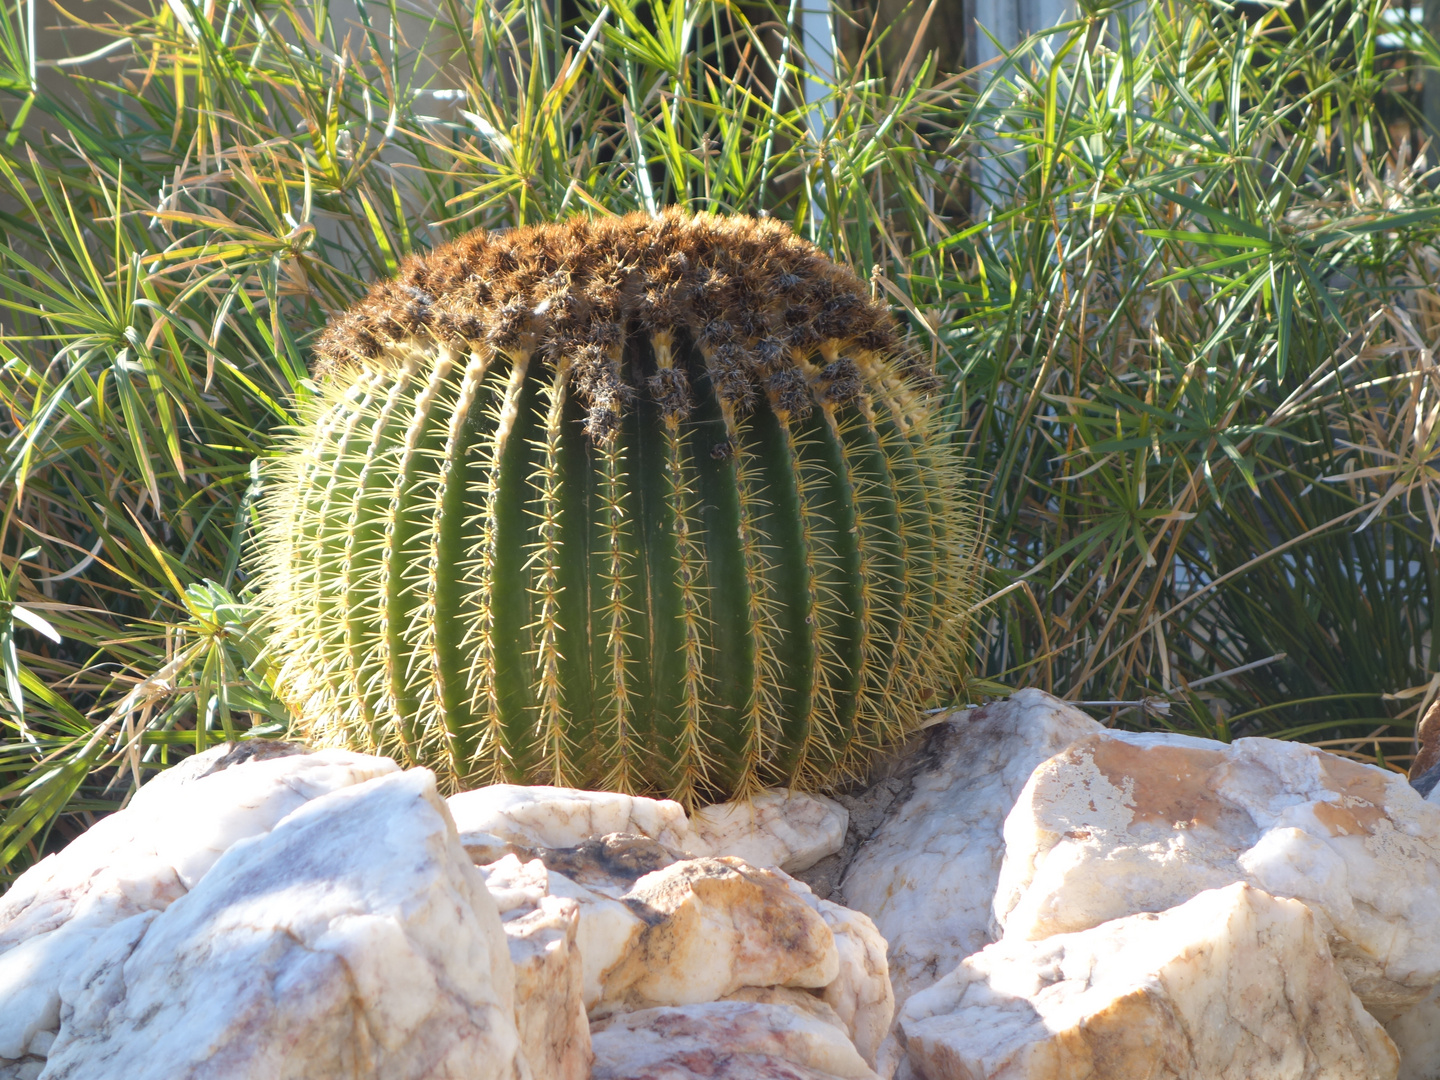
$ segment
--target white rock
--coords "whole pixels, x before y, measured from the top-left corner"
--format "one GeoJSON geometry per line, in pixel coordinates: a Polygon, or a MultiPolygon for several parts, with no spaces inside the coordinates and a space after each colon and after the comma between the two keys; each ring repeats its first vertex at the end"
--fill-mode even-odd
{"type": "Polygon", "coordinates": [[[637,797],[617,793],[589,791],[557,787],[498,784],[451,796],[448,803],[466,848],[485,849],[493,846],[516,845],[528,848],[566,848],[613,833],[642,835],[681,851],[688,823],[683,807],[678,802],[637,797]]]}
{"type": "Polygon", "coordinates": [[[867,915],[814,896],[806,885],[792,879],[786,882],[793,892],[822,917],[834,936],[839,963],[837,977],[821,990],[821,999],[832,1008],[845,1027],[861,1056],[872,1067],[876,1066],[877,1054],[890,1029],[895,1009],[895,1000],[889,976],[886,942],[867,915]]]}
{"type": "Polygon", "coordinates": [[[576,941],[580,905],[574,900],[542,896],[535,911],[504,923],[511,959],[515,966],[515,1013],[521,1048],[537,1080],[588,1080],[591,1063],[590,1031],[584,1005],[581,956],[576,941]]]}
{"type": "MultiPolygon", "coordinates": [[[[803,1012],[836,1028],[850,1037],[850,1028],[831,1006],[814,992],[788,987],[767,987],[744,987],[719,999],[725,1001],[736,1001],[762,1004],[783,1005],[803,1012]]],[[[602,1026],[609,1021],[601,1020],[596,1025],[602,1026]]]]}
{"type": "Polygon", "coordinates": [[[524,916],[539,908],[543,899],[549,895],[549,873],[542,861],[538,859],[523,861],[512,853],[494,863],[477,867],[503,921],[524,916]]]}
{"type": "Polygon", "coordinates": [[[646,924],[622,902],[577,884],[558,872],[548,871],[539,859],[523,863],[512,853],[494,863],[478,868],[506,920],[521,917],[539,908],[543,897],[550,896],[572,900],[578,905],[576,944],[581,963],[583,1006],[589,1012],[601,1003],[606,977],[639,937],[646,924]]]}
{"type": "Polygon", "coordinates": [[[821,859],[842,849],[848,824],[848,813],[842,805],[821,796],[770,788],[759,793],[749,802],[729,802],[708,806],[692,814],[683,844],[684,851],[696,856],[734,856],[756,867],[777,867],[790,873],[805,870],[821,859]]]}
{"type": "Polygon", "coordinates": [[[629,953],[647,925],[623,903],[576,885],[558,873],[550,873],[549,886],[553,895],[574,899],[580,906],[580,921],[577,933],[577,944],[582,957],[583,998],[587,1012],[597,1009],[605,995],[606,981],[614,969],[629,953]]]}
{"type": "Polygon", "coordinates": [[[679,1007],[663,1007],[622,1014],[596,1025],[592,1036],[595,1053],[594,1080],[818,1080],[835,1077],[851,1080],[875,1080],[875,1075],[838,1028],[806,1011],[782,1004],[735,1001],[718,1001],[679,1007]]]}
{"type": "Polygon", "coordinates": [[[1230,745],[1177,735],[1106,732],[1084,738],[1036,769],[1005,825],[1007,852],[994,907],[1007,935],[1031,939],[1087,928],[1133,912],[1165,910],[1203,891],[1239,881],[1307,903],[1320,918],[1338,964],[1366,1005],[1390,1007],[1417,1002],[1440,978],[1440,807],[1425,803],[1401,775],[1350,761],[1298,743],[1245,738],[1230,745]]]}
{"type": "Polygon", "coordinates": [[[924,764],[911,778],[911,794],[896,805],[851,862],[842,883],[843,903],[869,916],[889,946],[889,973],[897,1003],[950,972],[962,958],[993,941],[991,907],[1004,853],[1002,822],[1035,767],[1077,739],[1102,729],[1097,722],[1042,691],[1025,688],[1006,701],[959,713],[929,733],[924,764]]]}
{"type": "Polygon", "coordinates": [[[27,1054],[43,1057],[47,1057],[55,1040],[55,1033],[47,1031],[38,1034],[32,1039],[27,1050],[27,1054]]]}
{"type": "Polygon", "coordinates": [[[682,860],[685,856],[649,838],[637,835],[608,834],[597,839],[588,839],[573,847],[556,849],[528,849],[538,851],[538,857],[550,871],[562,874],[570,881],[594,892],[617,899],[626,895],[641,877],[682,860]]]}
{"type": "Polygon", "coordinates": [[[49,856],[21,875],[0,902],[0,1057],[18,1058],[39,1032],[54,1030],[59,1014],[58,983],[76,965],[85,963],[98,938],[111,926],[145,911],[161,911],[192,888],[236,841],[268,832],[281,819],[311,799],[397,770],[390,760],[340,751],[276,754],[278,745],[257,742],[213,748],[165,771],[141,787],[126,809],[104,818],[56,854],[49,856]]]}
{"type": "Polygon", "coordinates": [[[839,975],[839,959],[834,936],[822,917],[789,889],[780,873],[747,866],[741,860],[700,858],[681,862],[640,878],[626,898],[626,907],[640,915],[646,925],[617,965],[606,974],[598,1015],[659,1005],[684,1005],[714,1001],[745,986],[785,986],[822,989],[839,975]]]}
{"type": "MultiPolygon", "coordinates": [[[[829,928],[836,958],[834,977],[809,1000],[831,1011],[869,1059],[888,1028],[894,1011],[885,958],[885,943],[866,916],[816,898],[805,885],[780,872],[752,868],[736,859],[726,859],[701,872],[644,838],[609,836],[571,848],[546,850],[545,860],[570,872],[563,875],[538,858],[524,863],[514,853],[480,869],[506,923],[535,911],[546,896],[564,896],[577,901],[584,1006],[598,1017],[618,1008],[690,1003],[664,997],[707,999],[708,995],[733,996],[728,989],[753,983],[775,984],[795,977],[794,955],[787,957],[773,939],[798,914],[788,901],[775,897],[774,888],[783,885],[829,928]],[[752,936],[750,960],[738,962],[733,929],[752,936]],[[728,924],[713,940],[695,937],[697,927],[713,929],[717,920],[728,924]],[[636,875],[635,870],[658,861],[667,874],[636,875]],[[729,910],[737,904],[755,904],[752,912],[729,910]],[[768,949],[773,967],[756,962],[768,949]],[[760,932],[751,933],[755,919],[766,921],[760,932]],[[640,952],[618,968],[633,947],[640,952]]],[[[818,928],[813,922],[805,931],[813,935],[818,928]]]]}
{"type": "Polygon", "coordinates": [[[1400,1057],[1398,1080],[1440,1080],[1440,988],[1436,989],[1425,1000],[1411,1007],[1398,1011],[1398,1015],[1380,1016],[1387,1032],[1396,1046],[1400,1057]]]}
{"type": "Polygon", "coordinates": [[[513,996],[514,973],[498,911],[462,847],[428,770],[413,770],[333,792],[294,810],[268,834],[235,843],[191,891],[160,913],[146,912],[111,928],[89,971],[66,980],[61,1031],[48,1059],[48,1080],[193,1080],[221,1075],[234,1080],[333,1077],[510,1079],[521,1075],[513,996]]]}
{"type": "Polygon", "coordinates": [[[1336,968],[1312,913],[1298,901],[1277,899],[1242,883],[1206,892],[1163,914],[1130,916],[1081,932],[1031,942],[1009,937],[966,959],[954,973],[907,1001],[898,1023],[912,1061],[926,1080],[1067,1080],[1077,1077],[1161,1077],[1180,1080],[1388,1080],[1396,1075],[1398,1055],[1378,1022],[1365,1011],[1336,968]]]}

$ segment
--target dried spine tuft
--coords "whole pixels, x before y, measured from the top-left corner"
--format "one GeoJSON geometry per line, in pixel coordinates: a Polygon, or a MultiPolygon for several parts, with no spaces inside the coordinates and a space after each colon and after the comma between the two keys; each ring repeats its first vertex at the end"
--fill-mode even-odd
{"type": "MultiPolygon", "coordinates": [[[[687,214],[673,209],[656,217],[640,214],[596,221],[584,219],[493,233],[477,232],[424,256],[407,259],[396,278],[379,284],[327,328],[318,345],[316,373],[325,375],[392,356],[396,346],[421,338],[464,355],[478,348],[533,351],[554,369],[562,364],[587,411],[586,430],[598,442],[614,438],[625,403],[637,393],[651,395],[664,410],[685,418],[691,408],[685,371],[626,382],[618,353],[635,327],[660,344],[682,337],[701,351],[717,394],[743,417],[764,394],[778,395],[793,414],[801,418],[815,399],[844,405],[862,391],[859,363],[897,355],[898,342],[891,317],[853,273],[835,264],[779,221],[687,214]],[[813,387],[796,379],[798,363],[829,356],[813,387]]],[[[897,376],[928,387],[932,377],[918,358],[899,363],[897,376]]]]}

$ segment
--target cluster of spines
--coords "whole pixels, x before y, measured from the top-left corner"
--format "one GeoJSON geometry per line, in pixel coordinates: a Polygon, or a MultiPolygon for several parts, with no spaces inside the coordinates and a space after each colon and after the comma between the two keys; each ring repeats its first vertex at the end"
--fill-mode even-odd
{"type": "MultiPolygon", "coordinates": [[[[531,371],[528,352],[511,357],[511,366],[497,399],[487,405],[481,420],[485,435],[479,505],[466,526],[471,541],[460,575],[461,587],[471,597],[472,613],[466,624],[466,644],[470,662],[467,679],[472,693],[473,756],[476,761],[492,762],[485,779],[497,780],[516,771],[518,765],[510,754],[501,718],[500,683],[503,661],[498,648],[502,643],[496,620],[497,585],[506,584],[497,578],[497,560],[502,548],[515,542],[501,532],[502,464],[520,418],[521,400],[531,371]]],[[[472,763],[457,754],[456,775],[463,777],[473,771],[472,763]]]]}
{"type": "Polygon", "coordinates": [[[849,410],[829,403],[799,421],[773,400],[763,416],[738,417],[710,398],[724,434],[721,466],[733,472],[741,595],[719,595],[708,581],[696,462],[712,436],[697,437],[678,414],[660,415],[651,490],[663,490],[671,565],[643,567],[634,446],[617,439],[595,447],[578,431],[566,434],[566,371],[545,369],[523,417],[521,399],[532,370],[528,357],[475,354],[463,359],[413,346],[385,363],[361,366],[346,392],[328,394],[266,505],[276,538],[266,570],[271,594],[287,597],[280,609],[285,691],[315,736],[437,765],[452,785],[521,778],[664,793],[693,801],[778,783],[820,787],[853,773],[913,722],[918,687],[937,684],[957,657],[956,622],[968,604],[969,509],[942,488],[959,480],[923,400],[899,398],[883,377],[849,410]],[[566,484],[592,486],[588,629],[592,665],[585,716],[577,718],[560,669],[575,658],[573,631],[575,569],[558,533],[566,484]],[[673,704],[666,731],[639,713],[656,691],[632,682],[649,640],[640,574],[673,573],[677,591],[673,704]],[[522,555],[514,558],[532,618],[496,624],[493,600],[497,555],[504,544],[501,499],[524,515],[522,555]],[[751,650],[746,686],[719,686],[713,672],[717,605],[740,604],[751,650]],[[511,650],[510,674],[526,682],[531,702],[522,731],[502,729],[497,667],[502,638],[522,632],[527,644],[511,650]],[[529,417],[522,496],[501,491],[504,457],[529,417]],[[592,476],[585,482],[560,466],[567,445],[588,455],[592,476]],[[795,648],[780,617],[799,618],[808,641],[795,648]],[[776,441],[766,448],[755,426],[772,423],[776,441]],[[804,589],[803,612],[782,591],[804,589]],[[367,522],[364,506],[379,510],[380,525],[367,522]],[[796,530],[796,544],[778,538],[777,530],[796,530]],[[711,727],[727,708],[727,733],[711,727]]]}
{"type": "Polygon", "coordinates": [[[541,437],[533,443],[539,451],[530,481],[538,496],[529,565],[534,567],[532,591],[538,602],[533,623],[523,629],[531,633],[534,644],[532,661],[536,682],[537,729],[541,736],[541,769],[547,775],[573,775],[575,771],[570,718],[562,684],[561,663],[563,624],[559,605],[565,588],[561,580],[560,489],[563,482],[559,457],[568,366],[563,358],[549,381],[542,387],[544,419],[541,437]]]}
{"type": "MultiPolygon", "coordinates": [[[[612,436],[629,397],[658,390],[673,409],[685,407],[662,379],[659,387],[638,387],[624,380],[618,351],[633,326],[653,336],[682,334],[704,353],[717,395],[740,417],[767,395],[795,411],[807,408],[812,393],[837,405],[854,400],[863,382],[857,365],[872,357],[896,355],[898,345],[890,316],[849,269],[838,266],[778,221],[690,214],[673,209],[656,216],[637,214],[598,220],[579,219],[494,233],[477,232],[404,264],[396,278],[377,284],[366,297],[332,323],[318,344],[318,372],[381,359],[398,343],[426,338],[462,354],[477,350],[531,353],[554,368],[563,363],[572,370],[570,383],[587,406],[587,431],[599,442],[612,436]],[[798,376],[790,357],[810,354],[835,341],[849,346],[822,368],[814,387],[798,376]]],[[[909,359],[901,364],[902,377],[921,385],[932,378],[923,362],[909,359]]]]}
{"type": "Polygon", "coordinates": [[[641,771],[635,760],[640,751],[630,718],[633,712],[629,675],[631,642],[635,635],[627,629],[632,611],[626,607],[632,560],[624,546],[627,511],[619,449],[612,439],[595,449],[599,459],[601,511],[600,527],[603,540],[600,590],[596,590],[601,613],[596,644],[597,658],[608,672],[607,692],[597,704],[597,736],[612,748],[608,767],[600,783],[609,790],[637,791],[641,771]]]}
{"type": "MultiPolygon", "coordinates": [[[[691,524],[696,516],[696,497],[682,439],[680,410],[661,408],[666,499],[673,511],[677,584],[679,588],[681,632],[681,696],[678,719],[679,765],[674,786],[675,797],[689,805],[706,788],[706,780],[717,765],[703,738],[704,715],[708,699],[705,654],[706,624],[711,621],[701,576],[705,553],[697,542],[691,524]]],[[[675,363],[673,334],[662,332],[652,337],[652,348],[656,358],[657,380],[680,372],[675,363]]]]}

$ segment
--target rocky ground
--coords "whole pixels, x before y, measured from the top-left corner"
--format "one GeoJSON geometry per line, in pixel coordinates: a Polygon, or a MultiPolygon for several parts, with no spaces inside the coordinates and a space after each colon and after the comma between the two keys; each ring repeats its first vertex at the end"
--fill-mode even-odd
{"type": "Polygon", "coordinates": [[[214,749],[154,778],[120,811],[26,873],[0,901],[0,1080],[371,1078],[405,1080],[915,1080],[1259,1080],[1440,1080],[1440,811],[1401,776],[1296,744],[1249,738],[1228,745],[1180,736],[1113,732],[1046,694],[1026,689],[1005,702],[943,716],[876,772],[867,788],[832,799],[780,792],[687,815],[677,803],[603,793],[503,785],[440,799],[431,774],[364,755],[255,743],[214,749]]]}

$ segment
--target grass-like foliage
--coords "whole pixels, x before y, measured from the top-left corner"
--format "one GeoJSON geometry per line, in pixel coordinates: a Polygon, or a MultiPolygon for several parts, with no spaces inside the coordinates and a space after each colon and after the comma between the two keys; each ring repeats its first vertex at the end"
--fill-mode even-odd
{"type": "Polygon", "coordinates": [[[987,217],[930,245],[957,260],[959,279],[936,283],[947,299],[935,335],[954,363],[956,419],[988,487],[999,586],[1014,589],[991,615],[988,669],[997,676],[1092,700],[1158,699],[1147,718],[1214,735],[1269,734],[1351,743],[1357,738],[1408,741],[1406,720],[1437,690],[1432,639],[1437,586],[1437,390],[1436,196],[1416,170],[1403,90],[1406,41],[1411,74],[1434,47],[1376,6],[1247,10],[1165,4],[1070,26],[1006,59],[968,116],[992,208],[987,217]]]}
{"type": "Polygon", "coordinates": [[[995,576],[980,659],[995,680],[1100,700],[1169,695],[1171,722],[1210,731],[1366,736],[1422,700],[1384,701],[1431,679],[1436,536],[1435,201],[1400,142],[1382,34],[1427,50],[1376,1],[1232,9],[1193,0],[1096,7],[972,78],[935,71],[922,52],[862,23],[857,54],[810,63],[792,26],[799,8],[686,0],[471,1],[434,4],[141,0],[93,23],[83,57],[35,56],[27,27],[77,23],[76,7],[10,6],[0,22],[0,394],[5,406],[0,483],[0,864],[14,871],[62,841],[172,753],[244,730],[281,731],[287,717],[271,696],[241,552],[258,489],[252,462],[313,395],[307,353],[326,322],[405,257],[471,229],[665,207],[774,214],[859,274],[903,317],[949,384],[950,421],[986,492],[995,576]],[[1264,659],[1271,662],[1188,691],[1199,678],[1264,659]]]}

